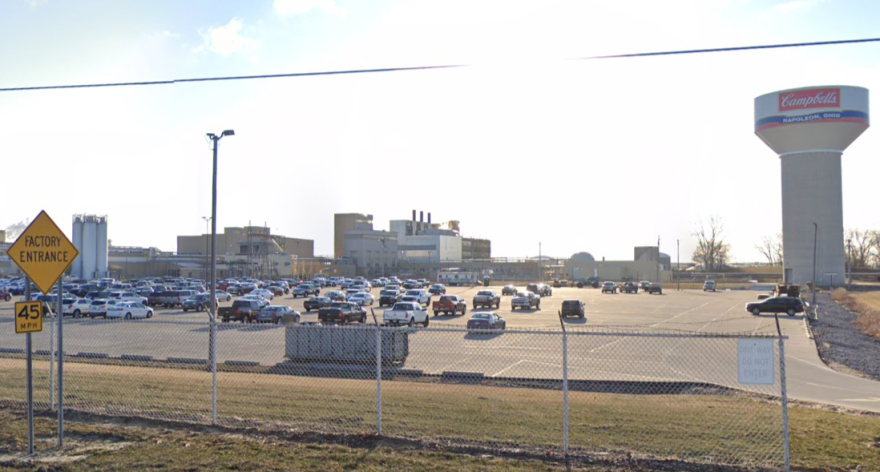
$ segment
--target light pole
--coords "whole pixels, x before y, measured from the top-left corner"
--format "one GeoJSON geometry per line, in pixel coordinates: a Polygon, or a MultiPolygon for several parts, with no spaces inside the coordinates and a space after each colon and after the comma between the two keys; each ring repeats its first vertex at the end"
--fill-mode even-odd
{"type": "Polygon", "coordinates": [[[211,237],[210,286],[210,299],[209,303],[210,309],[209,315],[210,321],[209,352],[209,360],[212,372],[212,406],[212,424],[216,424],[216,312],[216,217],[217,195],[217,160],[219,140],[226,136],[234,136],[234,130],[224,130],[219,136],[212,133],[207,133],[207,137],[212,140],[213,148],[213,169],[212,192],[211,237]]]}
{"type": "Polygon", "coordinates": [[[813,266],[813,278],[812,285],[813,283],[812,305],[815,314],[816,307],[817,271],[817,257],[818,225],[816,222],[813,222],[814,228],[814,243],[813,266]]]}
{"type": "Polygon", "coordinates": [[[206,222],[205,245],[205,270],[204,268],[206,282],[207,284],[209,264],[208,237],[210,231],[209,224],[212,219],[212,217],[203,216],[202,219],[206,222]]]}
{"type": "Polygon", "coordinates": [[[846,246],[847,252],[846,257],[848,272],[848,289],[851,289],[852,281],[853,264],[852,255],[852,241],[849,237],[846,242],[846,246]]]}
{"type": "MultiPolygon", "coordinates": [[[[680,271],[681,271],[680,262],[680,240],[676,239],[677,247],[677,269],[679,272],[679,276],[680,276],[680,271]]],[[[677,290],[680,290],[680,277],[679,278],[678,281],[677,286],[677,290]]],[[[675,272],[672,273],[675,274],[675,272]]]]}

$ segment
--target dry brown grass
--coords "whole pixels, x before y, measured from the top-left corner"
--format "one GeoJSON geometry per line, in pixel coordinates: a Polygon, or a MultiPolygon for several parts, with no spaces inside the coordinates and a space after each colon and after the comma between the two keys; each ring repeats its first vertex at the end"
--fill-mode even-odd
{"type": "Polygon", "coordinates": [[[862,292],[850,293],[846,289],[840,288],[832,291],[832,299],[849,310],[858,314],[857,324],[860,330],[876,339],[880,340],[880,291],[862,292]]]}

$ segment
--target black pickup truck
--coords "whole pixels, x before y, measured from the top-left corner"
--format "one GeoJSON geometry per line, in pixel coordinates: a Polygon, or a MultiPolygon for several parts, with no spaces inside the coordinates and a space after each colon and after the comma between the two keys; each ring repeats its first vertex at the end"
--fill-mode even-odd
{"type": "Polygon", "coordinates": [[[319,321],[323,323],[344,324],[351,322],[355,322],[366,323],[366,311],[357,304],[348,302],[332,302],[329,306],[319,309],[318,314],[319,321]]]}
{"type": "Polygon", "coordinates": [[[243,323],[248,322],[252,322],[259,312],[266,305],[262,302],[257,300],[235,300],[231,307],[219,307],[217,310],[217,316],[224,322],[235,321],[239,321],[243,323]]]}

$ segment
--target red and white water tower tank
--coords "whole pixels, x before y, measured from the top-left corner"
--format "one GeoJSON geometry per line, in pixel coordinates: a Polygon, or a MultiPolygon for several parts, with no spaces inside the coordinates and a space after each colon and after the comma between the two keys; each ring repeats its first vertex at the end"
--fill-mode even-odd
{"type": "Polygon", "coordinates": [[[840,285],[844,283],[845,260],[842,209],[841,158],[843,151],[869,127],[869,92],[866,88],[849,86],[822,86],[785,90],[761,95],[755,99],[755,133],[779,155],[781,161],[784,273],[786,282],[799,284],[815,280],[821,285],[840,285]]]}

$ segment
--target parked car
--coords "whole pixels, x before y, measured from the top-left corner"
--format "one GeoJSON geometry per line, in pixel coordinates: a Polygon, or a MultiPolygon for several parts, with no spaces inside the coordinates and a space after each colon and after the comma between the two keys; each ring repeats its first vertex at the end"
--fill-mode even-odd
{"type": "Polygon", "coordinates": [[[78,318],[89,315],[91,310],[91,305],[92,301],[84,298],[73,299],[67,301],[71,303],[65,303],[63,306],[63,315],[67,316],[68,315],[78,318]]]}
{"type": "Polygon", "coordinates": [[[293,310],[288,306],[284,305],[269,305],[260,310],[254,317],[252,321],[259,323],[272,323],[279,324],[284,315],[294,315],[295,322],[299,323],[301,319],[300,313],[293,310]]]}
{"type": "Polygon", "coordinates": [[[272,290],[264,289],[257,289],[250,292],[250,295],[257,295],[262,297],[268,300],[273,300],[275,295],[272,290]]]}
{"type": "Polygon", "coordinates": [[[542,297],[547,297],[552,296],[552,286],[542,283],[527,284],[526,290],[542,297]]]}
{"type": "Polygon", "coordinates": [[[391,290],[386,288],[380,292],[379,303],[379,307],[388,306],[393,306],[396,302],[400,300],[401,296],[399,291],[395,290],[391,290]]]}
{"type": "Polygon", "coordinates": [[[650,287],[651,283],[650,281],[640,281],[638,284],[639,289],[643,291],[648,291],[646,290],[650,287]]]}
{"type": "Polygon", "coordinates": [[[358,304],[347,302],[332,302],[329,306],[319,309],[318,314],[318,318],[322,323],[343,324],[353,322],[366,323],[366,312],[358,304]]]}
{"type": "Polygon", "coordinates": [[[620,293],[628,293],[633,294],[638,293],[638,285],[632,282],[625,282],[621,285],[620,289],[620,293]]]}
{"type": "Polygon", "coordinates": [[[564,317],[575,316],[584,320],[585,316],[585,305],[583,301],[576,299],[568,299],[563,301],[560,312],[560,316],[564,317]]]}
{"type": "MultiPolygon", "coordinates": [[[[209,307],[210,303],[210,293],[205,293],[203,294],[198,294],[185,300],[182,305],[182,308],[184,312],[191,310],[197,311],[201,311],[205,310],[209,307]]],[[[219,306],[219,300],[215,300],[215,306],[219,306]]]]}
{"type": "Polygon", "coordinates": [[[613,282],[607,281],[602,284],[601,291],[601,293],[610,293],[614,294],[617,293],[617,287],[615,283],[613,282]]]}
{"type": "Polygon", "coordinates": [[[344,292],[340,291],[329,291],[324,294],[325,297],[328,298],[332,301],[345,301],[347,300],[347,296],[344,292]]]}
{"type": "Polygon", "coordinates": [[[122,302],[108,307],[105,317],[108,318],[122,318],[126,319],[141,318],[151,318],[153,315],[153,309],[141,303],[133,302],[122,302]]]}
{"type": "Polygon", "coordinates": [[[517,290],[515,286],[513,285],[505,285],[502,289],[502,296],[507,295],[515,295],[517,294],[517,290]]]}
{"type": "Polygon", "coordinates": [[[348,297],[348,302],[355,303],[361,306],[367,305],[371,305],[374,303],[374,299],[372,295],[366,292],[357,292],[348,297]]]}
{"type": "Polygon", "coordinates": [[[311,284],[304,283],[297,286],[293,291],[293,298],[296,298],[300,296],[305,297],[312,295],[316,296],[320,294],[320,288],[311,284]]]}
{"type": "Polygon", "coordinates": [[[795,316],[795,314],[804,312],[804,304],[801,299],[796,297],[783,296],[781,297],[772,297],[756,302],[751,302],[746,304],[746,311],[751,313],[756,316],[762,313],[785,313],[791,316],[795,316]]]}
{"type": "Polygon", "coordinates": [[[235,321],[239,321],[243,323],[250,322],[262,308],[269,304],[265,299],[255,297],[251,299],[241,299],[234,301],[231,307],[220,307],[217,311],[217,316],[224,322],[235,321]]]}
{"type": "Polygon", "coordinates": [[[433,295],[441,295],[446,293],[446,287],[442,284],[434,284],[429,288],[428,292],[433,295]]]}
{"type": "Polygon", "coordinates": [[[95,299],[91,301],[89,312],[89,317],[93,319],[97,317],[102,317],[107,318],[107,312],[109,307],[118,303],[122,303],[117,300],[105,299],[95,299]]]}
{"type": "Polygon", "coordinates": [[[662,294],[662,285],[658,283],[651,283],[646,291],[650,294],[662,294]]]}
{"type": "Polygon", "coordinates": [[[390,309],[385,311],[383,315],[383,323],[387,326],[392,326],[407,325],[411,327],[417,324],[421,324],[426,327],[429,325],[429,318],[427,308],[420,303],[416,302],[410,302],[402,301],[397,303],[390,309]]]}
{"type": "Polygon", "coordinates": [[[422,289],[414,289],[412,290],[407,290],[406,294],[402,298],[401,296],[401,301],[414,301],[423,305],[429,304],[431,300],[431,296],[426,290],[422,289]]]}
{"type": "Polygon", "coordinates": [[[286,291],[283,287],[276,285],[272,285],[274,286],[271,286],[266,289],[270,292],[275,296],[282,296],[287,293],[289,293],[289,289],[287,290],[286,291]]]}
{"type": "Polygon", "coordinates": [[[506,329],[506,321],[494,312],[475,312],[467,323],[467,330],[502,330],[506,329]]]}
{"type": "Polygon", "coordinates": [[[466,301],[455,295],[442,295],[439,299],[432,304],[432,309],[435,317],[440,313],[456,315],[456,313],[460,311],[463,316],[467,312],[466,301]]]}
{"type": "Polygon", "coordinates": [[[474,297],[472,303],[473,308],[476,309],[481,307],[490,308],[495,307],[496,309],[500,308],[500,301],[501,297],[495,292],[490,290],[480,290],[474,297]]]}
{"type": "Polygon", "coordinates": [[[229,293],[222,290],[216,290],[215,293],[218,300],[223,301],[227,301],[227,302],[232,300],[232,296],[229,293]]]}
{"type": "Polygon", "coordinates": [[[540,310],[540,297],[532,292],[526,291],[524,292],[518,292],[516,296],[511,299],[511,309],[514,310],[517,308],[524,309],[529,309],[533,308],[540,310]]]}
{"type": "Polygon", "coordinates": [[[715,292],[716,290],[716,285],[715,281],[709,280],[708,280],[703,283],[702,291],[703,289],[704,293],[706,291],[710,291],[715,292]]]}
{"type": "Polygon", "coordinates": [[[319,310],[319,309],[330,305],[333,301],[328,297],[314,297],[309,299],[304,302],[304,308],[308,313],[312,310],[319,310]]]}

